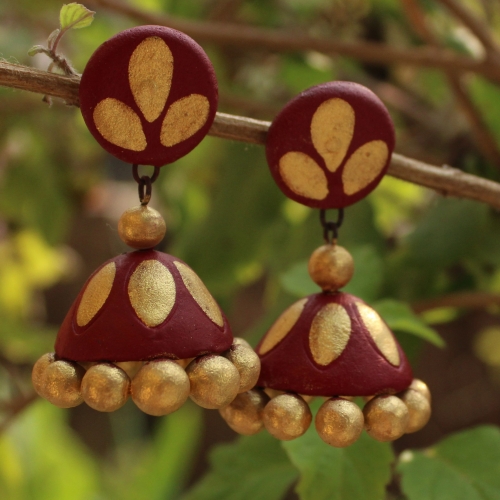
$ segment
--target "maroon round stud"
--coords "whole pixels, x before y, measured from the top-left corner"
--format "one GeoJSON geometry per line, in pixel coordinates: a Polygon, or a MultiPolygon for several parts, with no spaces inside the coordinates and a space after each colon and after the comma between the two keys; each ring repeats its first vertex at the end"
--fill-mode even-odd
{"type": "Polygon", "coordinates": [[[218,87],[212,64],[201,47],[188,36],[176,30],[160,26],[142,26],[123,31],[102,44],[91,57],[82,76],[80,87],[80,104],[83,117],[88,128],[102,147],[118,158],[128,163],[161,166],[173,162],[191,151],[208,132],[215,116],[218,99],[218,87]]]}
{"type": "Polygon", "coordinates": [[[308,89],[289,102],[276,117],[270,128],[266,145],[267,160],[274,179],[286,196],[309,207],[326,209],[347,207],[368,195],[380,182],[388,167],[395,142],[394,129],[389,113],[378,97],[364,86],[350,82],[329,82],[308,89]]]}

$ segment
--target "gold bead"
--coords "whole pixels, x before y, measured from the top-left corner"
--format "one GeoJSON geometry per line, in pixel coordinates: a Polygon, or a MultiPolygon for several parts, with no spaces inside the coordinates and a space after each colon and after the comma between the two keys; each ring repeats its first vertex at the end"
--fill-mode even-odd
{"type": "Polygon", "coordinates": [[[158,416],[166,415],[175,411],[181,407],[188,398],[190,390],[190,384],[189,379],[183,367],[173,360],[162,360],[158,361],[152,361],[144,365],[132,381],[131,389],[133,402],[144,412],[151,415],[158,416]]]}
{"type": "Polygon", "coordinates": [[[96,364],[87,371],[82,382],[81,390],[84,401],[92,408],[98,411],[105,412],[111,412],[117,410],[125,404],[129,396],[130,380],[127,374],[120,368],[114,365],[108,364],[96,364]]]}
{"type": "Polygon", "coordinates": [[[84,369],[76,363],[67,361],[58,360],[47,366],[45,370],[45,375],[42,379],[41,395],[51,403],[61,408],[68,408],[77,406],[83,402],[80,390],[82,379],[85,373],[84,369]]]}
{"type": "Polygon", "coordinates": [[[313,252],[310,258],[308,268],[311,279],[325,291],[335,291],[346,285],[352,278],[354,271],[354,264],[352,256],[347,250],[340,246],[327,244],[320,247],[313,252]]]}
{"type": "Polygon", "coordinates": [[[409,417],[409,413],[406,405],[396,396],[390,395],[376,396],[366,404],[363,410],[366,431],[371,437],[379,441],[392,441],[402,436],[405,432],[408,425],[409,417]]]}
{"type": "Polygon", "coordinates": [[[425,426],[429,420],[431,415],[431,408],[429,400],[421,393],[411,388],[398,395],[408,408],[409,416],[409,420],[406,429],[406,433],[410,433],[417,432],[425,426]]]}
{"type": "Polygon", "coordinates": [[[166,225],[164,220],[160,213],[148,206],[140,205],[129,209],[123,213],[118,223],[118,233],[121,239],[129,246],[136,249],[146,249],[151,248],[158,244],[163,238],[166,232],[166,225]]]}
{"type": "Polygon", "coordinates": [[[242,343],[236,344],[233,343],[232,347],[223,356],[230,361],[237,369],[240,376],[240,385],[238,393],[243,393],[253,388],[256,384],[259,377],[261,368],[260,359],[253,349],[247,346],[242,343]]]}
{"type": "Polygon", "coordinates": [[[206,355],[194,359],[186,368],[186,372],[189,378],[191,386],[191,391],[190,396],[193,401],[200,406],[209,409],[219,409],[231,403],[236,396],[239,390],[240,378],[239,373],[235,366],[228,360],[222,356],[214,355],[206,355]]]}
{"type": "Polygon", "coordinates": [[[261,390],[255,389],[237,395],[235,399],[227,406],[219,410],[222,417],[235,432],[245,435],[252,435],[257,433],[264,427],[263,422],[263,412],[266,405],[269,401],[269,397],[261,390]]]}
{"type": "Polygon", "coordinates": [[[55,361],[55,353],[47,353],[40,357],[37,361],[33,367],[32,374],[32,383],[35,390],[40,396],[44,397],[44,383],[45,371],[47,367],[55,361]]]}
{"type": "Polygon", "coordinates": [[[118,362],[114,363],[117,367],[121,368],[128,376],[131,380],[134,378],[141,368],[145,362],[141,361],[126,361],[124,362],[118,362]]]}
{"type": "Polygon", "coordinates": [[[267,387],[265,389],[264,387],[264,392],[268,395],[270,399],[272,399],[279,395],[285,394],[285,391],[278,390],[267,387]]]}
{"type": "Polygon", "coordinates": [[[304,434],[309,427],[312,420],[312,415],[308,405],[299,395],[286,393],[288,394],[279,395],[269,401],[264,410],[263,417],[264,425],[268,432],[278,439],[287,441],[297,438],[304,434]]]}
{"type": "Polygon", "coordinates": [[[341,448],[346,447],[356,442],[361,434],[364,427],[364,419],[362,411],[355,403],[339,398],[333,398],[326,401],[320,408],[315,419],[315,426],[318,434],[323,441],[332,446],[341,448]]]}
{"type": "Polygon", "coordinates": [[[243,345],[251,349],[252,349],[252,347],[248,342],[248,341],[242,338],[238,337],[234,337],[233,341],[233,345],[243,345]]]}
{"type": "Polygon", "coordinates": [[[413,379],[413,380],[408,389],[412,389],[420,393],[428,399],[429,403],[431,403],[431,393],[426,383],[421,380],[417,379],[413,379]]]}

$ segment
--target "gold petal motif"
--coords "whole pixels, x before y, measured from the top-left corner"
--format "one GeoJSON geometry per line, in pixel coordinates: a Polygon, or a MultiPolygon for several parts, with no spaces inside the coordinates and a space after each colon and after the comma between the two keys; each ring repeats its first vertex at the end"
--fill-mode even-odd
{"type": "Polygon", "coordinates": [[[206,123],[209,113],[210,105],[208,100],[205,96],[198,94],[193,94],[175,101],[169,108],[163,122],[160,137],[161,142],[165,147],[170,147],[179,143],[187,139],[196,133],[206,123]]]}
{"type": "Polygon", "coordinates": [[[105,98],[97,104],[94,110],[93,115],[94,122],[99,132],[106,140],[115,145],[127,149],[135,151],[142,151],[146,148],[147,144],[146,138],[143,131],[140,119],[136,113],[128,106],[119,100],[112,98],[105,98]]]}
{"type": "Polygon", "coordinates": [[[91,279],[87,285],[83,294],[77,311],[76,320],[78,326],[82,327],[88,324],[99,311],[102,307],[110,294],[116,273],[116,266],[114,262],[110,262],[100,269],[91,279]]]}
{"type": "Polygon", "coordinates": [[[312,119],[310,128],[312,141],[317,151],[323,158],[329,171],[334,172],[338,169],[344,158],[351,142],[354,133],[355,121],[355,112],[349,103],[342,99],[338,98],[332,98],[322,103],[317,109],[312,119]]]}
{"type": "Polygon", "coordinates": [[[301,152],[289,152],[282,156],[279,162],[279,170],[285,184],[296,194],[308,198],[316,200],[323,200],[329,193],[326,175],[318,164],[309,156],[301,152]]]}
{"type": "Polygon", "coordinates": [[[208,290],[202,281],[193,270],[186,265],[176,260],[174,263],[178,270],[182,278],[184,284],[191,295],[207,316],[216,324],[222,328],[224,324],[223,316],[217,303],[208,290]]]}
{"type": "Polygon", "coordinates": [[[293,327],[298,320],[308,299],[304,298],[296,302],[289,307],[281,314],[268,331],[259,349],[259,354],[263,355],[273,349],[277,344],[283,340],[293,327]]]}
{"type": "Polygon", "coordinates": [[[326,366],[339,357],[345,348],[349,340],[351,333],[351,323],[349,315],[343,306],[335,303],[330,303],[325,306],[318,312],[313,320],[309,334],[309,344],[313,358],[318,365],[326,366]]]}
{"type": "Polygon", "coordinates": [[[137,266],[129,281],[128,288],[128,293],[131,304],[140,320],[148,327],[154,327],[160,324],[165,320],[175,304],[176,294],[175,282],[171,273],[163,264],[156,260],[146,260],[137,266]]]}
{"type": "Polygon", "coordinates": [[[130,87],[136,103],[148,122],[153,122],[159,117],[164,108],[170,92],[172,78],[174,67],[174,61],[172,53],[166,43],[160,37],[149,37],[142,41],[135,49],[130,59],[128,71],[130,87]]]}
{"type": "Polygon", "coordinates": [[[386,163],[389,155],[389,151],[386,143],[380,140],[376,140],[367,143],[357,149],[347,161],[342,174],[342,178],[344,191],[347,195],[351,195],[359,191],[367,186],[380,174],[386,163]]]}
{"type": "Polygon", "coordinates": [[[363,322],[378,348],[385,358],[394,366],[399,366],[400,362],[400,357],[396,342],[390,330],[380,317],[377,312],[365,304],[359,303],[355,303],[363,322]]]}

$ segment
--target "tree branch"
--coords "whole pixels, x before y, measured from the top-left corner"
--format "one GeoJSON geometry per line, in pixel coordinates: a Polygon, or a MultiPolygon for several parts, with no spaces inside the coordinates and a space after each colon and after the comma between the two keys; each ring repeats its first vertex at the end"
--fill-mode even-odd
{"type": "Polygon", "coordinates": [[[420,313],[435,309],[448,307],[453,308],[482,309],[491,306],[500,306],[500,295],[486,292],[461,292],[423,300],[413,303],[412,308],[415,313],[420,313]]]}
{"type": "MultiPolygon", "coordinates": [[[[500,209],[500,184],[489,180],[465,173],[457,169],[446,166],[437,167],[394,153],[391,162],[388,173],[397,178],[436,190],[445,195],[476,200],[490,205],[495,208],[500,209]]],[[[52,74],[36,69],[0,61],[0,85],[29,91],[60,98],[73,105],[78,105],[79,101],[78,96],[79,79],[52,74]]],[[[227,139],[256,144],[265,144],[268,129],[270,122],[221,113],[217,113],[215,120],[210,130],[210,135],[227,139]]]]}

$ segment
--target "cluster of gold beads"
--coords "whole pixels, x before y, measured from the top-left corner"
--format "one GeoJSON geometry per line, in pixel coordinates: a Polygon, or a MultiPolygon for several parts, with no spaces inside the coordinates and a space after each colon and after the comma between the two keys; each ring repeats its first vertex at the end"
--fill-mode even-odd
{"type": "Polygon", "coordinates": [[[138,361],[110,363],[80,363],[56,358],[54,353],[45,354],[34,365],[32,376],[33,385],[38,394],[56,406],[63,408],[75,407],[84,402],[96,410],[104,412],[112,412],[123,406],[130,397],[141,410],[148,414],[158,416],[170,414],[180,408],[189,397],[200,406],[209,409],[218,409],[228,406],[240,393],[244,393],[256,385],[260,370],[260,361],[257,355],[245,340],[236,338],[229,350],[221,354],[209,354],[186,360],[157,359],[145,362],[138,361]]]}

